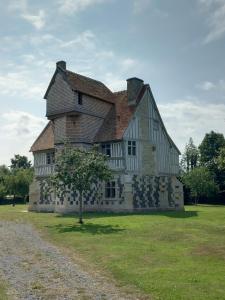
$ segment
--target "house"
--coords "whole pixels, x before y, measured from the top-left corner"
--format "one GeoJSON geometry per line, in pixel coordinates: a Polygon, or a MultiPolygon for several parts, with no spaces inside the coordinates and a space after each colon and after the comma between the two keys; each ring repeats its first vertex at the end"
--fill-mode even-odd
{"type": "Polygon", "coordinates": [[[30,210],[43,211],[70,212],[78,211],[78,193],[69,193],[66,197],[59,199],[56,195],[48,194],[47,177],[54,172],[54,165],[55,153],[64,146],[64,140],[69,141],[74,147],[91,148],[94,144],[98,144],[100,150],[108,156],[108,163],[113,172],[113,179],[109,182],[99,182],[93,185],[92,190],[85,195],[84,204],[84,209],[88,211],[131,211],[138,210],[183,209],[183,187],[177,177],[179,170],[179,158],[180,152],[168,134],[161,117],[149,85],[144,84],[143,80],[134,77],[127,80],[127,90],[114,93],[101,82],[75,73],[67,70],[65,61],[59,61],[56,65],[56,69],[44,97],[46,101],[46,115],[49,122],[31,147],[34,157],[35,178],[30,187],[30,210]]]}

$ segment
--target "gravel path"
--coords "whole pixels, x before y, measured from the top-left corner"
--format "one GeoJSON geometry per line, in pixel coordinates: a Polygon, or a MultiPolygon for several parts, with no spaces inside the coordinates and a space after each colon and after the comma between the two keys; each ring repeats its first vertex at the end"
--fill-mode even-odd
{"type": "Polygon", "coordinates": [[[96,299],[102,300],[109,299],[137,299],[120,294],[117,288],[112,284],[107,282],[102,278],[89,274],[78,265],[73,262],[56,247],[42,239],[38,233],[33,227],[27,224],[19,224],[11,222],[6,222],[0,221],[0,275],[8,282],[9,286],[8,294],[13,299],[25,300],[44,299],[49,300],[96,299]]]}

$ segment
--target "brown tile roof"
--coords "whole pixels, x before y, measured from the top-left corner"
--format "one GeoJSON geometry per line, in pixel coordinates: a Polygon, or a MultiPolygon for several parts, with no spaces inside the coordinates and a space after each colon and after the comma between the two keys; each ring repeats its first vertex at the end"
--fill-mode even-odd
{"type": "MultiPolygon", "coordinates": [[[[101,142],[113,140],[121,140],[126,129],[134,113],[136,106],[129,106],[128,103],[127,95],[127,91],[125,90],[126,91],[122,91],[114,93],[114,102],[115,104],[111,109],[104,121],[102,125],[95,138],[95,142],[101,142]]],[[[137,104],[140,101],[144,94],[148,85],[144,85],[138,96],[137,100],[137,104]]]]}
{"type": "Polygon", "coordinates": [[[76,90],[88,95],[94,96],[95,97],[106,101],[112,103],[114,102],[114,96],[111,90],[107,87],[101,82],[82,75],[66,70],[66,75],[67,81],[70,85],[73,90],[76,90]]]}
{"type": "Polygon", "coordinates": [[[30,151],[33,152],[41,151],[43,150],[54,149],[54,138],[53,125],[51,121],[50,121],[43,130],[31,147],[30,151]]]}

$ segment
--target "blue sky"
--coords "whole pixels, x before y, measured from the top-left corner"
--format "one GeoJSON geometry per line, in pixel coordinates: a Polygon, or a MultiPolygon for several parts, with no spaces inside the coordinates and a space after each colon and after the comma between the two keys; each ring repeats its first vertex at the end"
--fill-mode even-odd
{"type": "Polygon", "coordinates": [[[225,133],[225,0],[117,0],[14,0],[0,0],[1,7],[0,16],[0,99],[1,103],[0,118],[0,163],[9,164],[11,157],[16,153],[27,155],[31,144],[46,123],[44,94],[55,68],[56,60],[66,60],[68,69],[101,80],[115,91],[126,88],[126,79],[133,76],[139,77],[150,84],[163,119],[169,133],[178,147],[182,150],[189,137],[193,137],[196,144],[200,143],[205,133],[211,130],[225,133]]]}

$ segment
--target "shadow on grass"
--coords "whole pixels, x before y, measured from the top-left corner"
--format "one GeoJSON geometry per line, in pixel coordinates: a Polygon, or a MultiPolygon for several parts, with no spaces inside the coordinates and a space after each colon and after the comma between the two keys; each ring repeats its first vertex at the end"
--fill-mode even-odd
{"type": "Polygon", "coordinates": [[[111,234],[118,233],[125,230],[126,229],[119,228],[119,226],[117,225],[113,226],[109,225],[105,225],[88,223],[86,225],[85,223],[81,225],[80,224],[70,225],[66,225],[60,224],[56,225],[46,226],[48,228],[56,230],[59,233],[75,232],[86,233],[94,235],[99,234],[111,234]]]}
{"type": "MultiPolygon", "coordinates": [[[[84,213],[84,219],[104,218],[107,217],[115,217],[144,216],[154,217],[155,216],[163,216],[173,218],[179,218],[177,219],[184,218],[197,217],[199,212],[200,211],[194,210],[192,211],[152,211],[132,212],[128,213],[124,212],[118,213],[108,212],[110,213],[104,212],[90,212],[84,213]]],[[[79,216],[75,213],[71,213],[69,214],[65,214],[55,216],[58,218],[69,218],[73,217],[77,218],[79,216]]]]}

